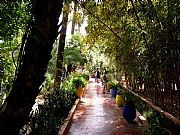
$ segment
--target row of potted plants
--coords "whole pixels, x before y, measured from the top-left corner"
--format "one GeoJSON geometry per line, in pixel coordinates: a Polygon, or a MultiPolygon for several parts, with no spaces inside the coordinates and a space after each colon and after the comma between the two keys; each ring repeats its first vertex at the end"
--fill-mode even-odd
{"type": "Polygon", "coordinates": [[[118,82],[110,82],[108,83],[109,91],[112,98],[113,96],[116,100],[116,104],[121,107],[123,107],[123,111],[122,113],[124,118],[128,123],[132,123],[136,117],[136,110],[130,94],[129,93],[123,86],[123,85],[118,82]]]}
{"type": "Polygon", "coordinates": [[[179,133],[179,127],[171,121],[157,111],[150,107],[150,106],[146,100],[144,100],[140,99],[140,96],[137,96],[132,93],[127,89],[125,88],[119,83],[115,81],[110,80],[108,83],[108,88],[110,95],[116,99],[116,104],[119,106],[123,107],[122,112],[122,114],[125,120],[129,123],[133,123],[136,117],[136,108],[143,115],[148,122],[148,127],[145,127],[144,134],[174,134],[179,133]]]}

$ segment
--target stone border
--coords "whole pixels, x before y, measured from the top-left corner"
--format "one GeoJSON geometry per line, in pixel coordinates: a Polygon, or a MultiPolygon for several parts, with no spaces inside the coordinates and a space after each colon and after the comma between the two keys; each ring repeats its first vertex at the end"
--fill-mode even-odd
{"type": "Polygon", "coordinates": [[[69,112],[68,116],[67,117],[64,121],[64,123],[61,127],[58,133],[58,135],[67,135],[69,129],[71,125],[71,124],[75,111],[77,108],[79,104],[81,99],[79,98],[77,99],[76,99],[75,103],[69,112]]]}

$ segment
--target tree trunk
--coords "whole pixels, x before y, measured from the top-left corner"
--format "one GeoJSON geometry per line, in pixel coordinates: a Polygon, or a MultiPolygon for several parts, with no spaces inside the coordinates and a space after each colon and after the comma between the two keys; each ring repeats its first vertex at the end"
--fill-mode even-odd
{"type": "Polygon", "coordinates": [[[60,38],[59,42],[58,51],[56,65],[56,71],[54,84],[54,88],[59,88],[61,82],[62,70],[63,58],[65,43],[66,34],[68,19],[68,15],[70,10],[70,6],[69,3],[65,3],[65,7],[64,5],[65,8],[63,12],[63,18],[62,27],[60,33],[60,38]]]}
{"type": "Polygon", "coordinates": [[[45,78],[44,75],[46,71],[48,63],[51,57],[51,52],[53,44],[58,34],[58,24],[59,18],[63,4],[63,1],[55,0],[36,0],[32,9],[32,18],[29,23],[30,25],[29,35],[27,37],[26,41],[23,55],[18,70],[17,77],[14,83],[13,87],[9,96],[6,100],[6,102],[3,107],[0,116],[0,134],[7,135],[16,135],[19,133],[19,129],[21,129],[23,125],[27,123],[29,118],[29,114],[32,109],[33,104],[35,103],[35,99],[39,92],[40,92],[39,88],[45,78]]]}
{"type": "Polygon", "coordinates": [[[75,30],[75,25],[77,21],[76,20],[76,19],[77,14],[76,16],[77,12],[78,1],[76,0],[74,0],[74,11],[73,15],[72,24],[71,34],[73,35],[75,30]]]}

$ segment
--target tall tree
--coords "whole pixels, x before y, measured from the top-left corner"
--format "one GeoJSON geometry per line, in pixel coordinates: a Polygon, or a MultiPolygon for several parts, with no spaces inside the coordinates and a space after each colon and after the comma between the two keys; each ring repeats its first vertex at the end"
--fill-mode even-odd
{"type": "Polygon", "coordinates": [[[24,36],[25,44],[22,44],[21,55],[22,55],[21,60],[19,64],[17,75],[15,79],[13,87],[10,94],[6,100],[1,110],[0,117],[0,128],[1,134],[13,135],[17,135],[19,133],[19,129],[27,122],[29,117],[29,113],[34,103],[36,97],[40,91],[39,88],[44,80],[44,76],[47,66],[49,60],[50,60],[51,56],[50,56],[53,44],[58,34],[58,22],[61,11],[63,5],[63,1],[55,0],[33,0],[32,16],[29,22],[29,26],[26,32],[28,34],[24,36]]]}
{"type": "Polygon", "coordinates": [[[78,2],[77,0],[74,0],[74,9],[72,21],[72,26],[71,33],[73,36],[74,33],[76,21],[77,12],[78,2]]]}
{"type": "Polygon", "coordinates": [[[63,57],[65,44],[66,34],[68,21],[68,17],[70,10],[70,6],[69,2],[66,2],[64,5],[63,16],[62,21],[62,25],[60,33],[59,43],[57,56],[56,65],[56,71],[55,76],[54,87],[57,88],[60,86],[62,73],[63,57]]]}

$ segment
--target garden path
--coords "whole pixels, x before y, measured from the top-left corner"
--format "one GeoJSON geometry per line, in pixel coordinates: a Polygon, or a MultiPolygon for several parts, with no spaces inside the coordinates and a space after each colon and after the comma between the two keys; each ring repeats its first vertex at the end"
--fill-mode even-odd
{"type": "Polygon", "coordinates": [[[122,107],[120,107],[116,106],[115,102],[115,98],[110,97],[110,94],[103,94],[102,89],[102,84],[100,83],[96,83],[93,78],[91,78],[88,83],[86,88],[85,89],[83,96],[79,105],[76,111],[72,121],[72,124],[69,130],[68,135],[138,135],[142,134],[143,130],[143,127],[142,127],[135,123],[136,124],[129,124],[123,119],[122,114],[122,107]]]}

